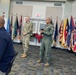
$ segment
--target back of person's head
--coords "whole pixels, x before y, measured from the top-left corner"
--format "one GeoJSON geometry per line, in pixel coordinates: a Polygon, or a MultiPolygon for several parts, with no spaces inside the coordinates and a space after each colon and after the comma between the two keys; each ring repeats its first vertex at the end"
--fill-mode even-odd
{"type": "Polygon", "coordinates": [[[5,21],[3,16],[0,16],[0,28],[4,27],[5,21]]]}

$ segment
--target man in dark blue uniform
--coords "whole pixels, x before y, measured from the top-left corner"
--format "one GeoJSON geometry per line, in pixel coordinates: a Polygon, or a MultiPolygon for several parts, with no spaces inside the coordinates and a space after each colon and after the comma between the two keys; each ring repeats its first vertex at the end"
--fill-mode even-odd
{"type": "Polygon", "coordinates": [[[5,73],[6,73],[9,66],[10,61],[12,60],[15,54],[15,53],[12,41],[10,36],[6,31],[4,27],[5,20],[4,19],[1,15],[0,18],[0,75],[5,75],[5,73]]]}

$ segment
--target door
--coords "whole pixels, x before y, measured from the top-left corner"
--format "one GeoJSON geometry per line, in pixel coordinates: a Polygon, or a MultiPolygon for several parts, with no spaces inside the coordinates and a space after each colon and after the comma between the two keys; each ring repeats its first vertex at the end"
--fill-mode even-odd
{"type": "MultiPolygon", "coordinates": [[[[31,20],[33,23],[33,34],[37,33],[37,29],[38,21],[34,20],[31,19],[31,20]]],[[[30,40],[30,45],[36,45],[36,39],[34,35],[33,35],[30,40]]]]}

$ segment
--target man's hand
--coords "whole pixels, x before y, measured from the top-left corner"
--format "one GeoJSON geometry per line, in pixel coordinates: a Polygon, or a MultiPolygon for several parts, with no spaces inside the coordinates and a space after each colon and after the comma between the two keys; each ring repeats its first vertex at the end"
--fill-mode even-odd
{"type": "Polygon", "coordinates": [[[41,35],[44,31],[45,30],[40,30],[41,35]]]}
{"type": "Polygon", "coordinates": [[[27,33],[23,33],[23,36],[27,35],[25,34],[27,33]]]}

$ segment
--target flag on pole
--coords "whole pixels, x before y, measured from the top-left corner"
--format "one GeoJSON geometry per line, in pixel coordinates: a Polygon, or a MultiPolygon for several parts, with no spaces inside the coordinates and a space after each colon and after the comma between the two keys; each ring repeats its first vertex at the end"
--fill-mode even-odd
{"type": "Polygon", "coordinates": [[[71,15],[72,25],[72,33],[74,30],[74,20],[72,16],[71,15]]]}
{"type": "Polygon", "coordinates": [[[63,19],[60,24],[59,31],[59,43],[61,44],[62,43],[62,39],[63,29],[63,19]]]}
{"type": "Polygon", "coordinates": [[[67,39],[67,38],[69,30],[69,21],[67,17],[67,21],[66,30],[66,41],[67,39]]]}
{"type": "Polygon", "coordinates": [[[6,31],[10,34],[10,17],[8,17],[8,19],[6,31]]]}
{"type": "Polygon", "coordinates": [[[19,40],[21,38],[21,34],[22,26],[22,16],[21,14],[20,21],[18,31],[19,35],[18,36],[19,40]]]}
{"type": "Polygon", "coordinates": [[[73,52],[76,52],[76,23],[74,27],[73,38],[72,49],[73,52]]]}
{"type": "Polygon", "coordinates": [[[74,30],[74,21],[72,16],[71,16],[69,29],[68,33],[67,42],[67,47],[70,49],[72,46],[72,41],[73,37],[72,39],[72,33],[74,30]]]}
{"type": "Polygon", "coordinates": [[[58,18],[57,16],[56,23],[54,35],[54,44],[55,46],[57,41],[58,35],[58,18]]]}
{"type": "Polygon", "coordinates": [[[63,29],[62,40],[62,46],[65,47],[66,47],[66,29],[67,23],[67,19],[65,19],[63,23],[65,23],[63,25],[63,29]]]}
{"type": "Polygon", "coordinates": [[[15,38],[17,35],[18,30],[19,26],[18,21],[18,16],[16,16],[16,18],[14,26],[13,38],[15,38]]]}
{"type": "Polygon", "coordinates": [[[12,38],[12,30],[13,20],[13,16],[11,16],[10,27],[10,31],[9,32],[12,38]]]}

